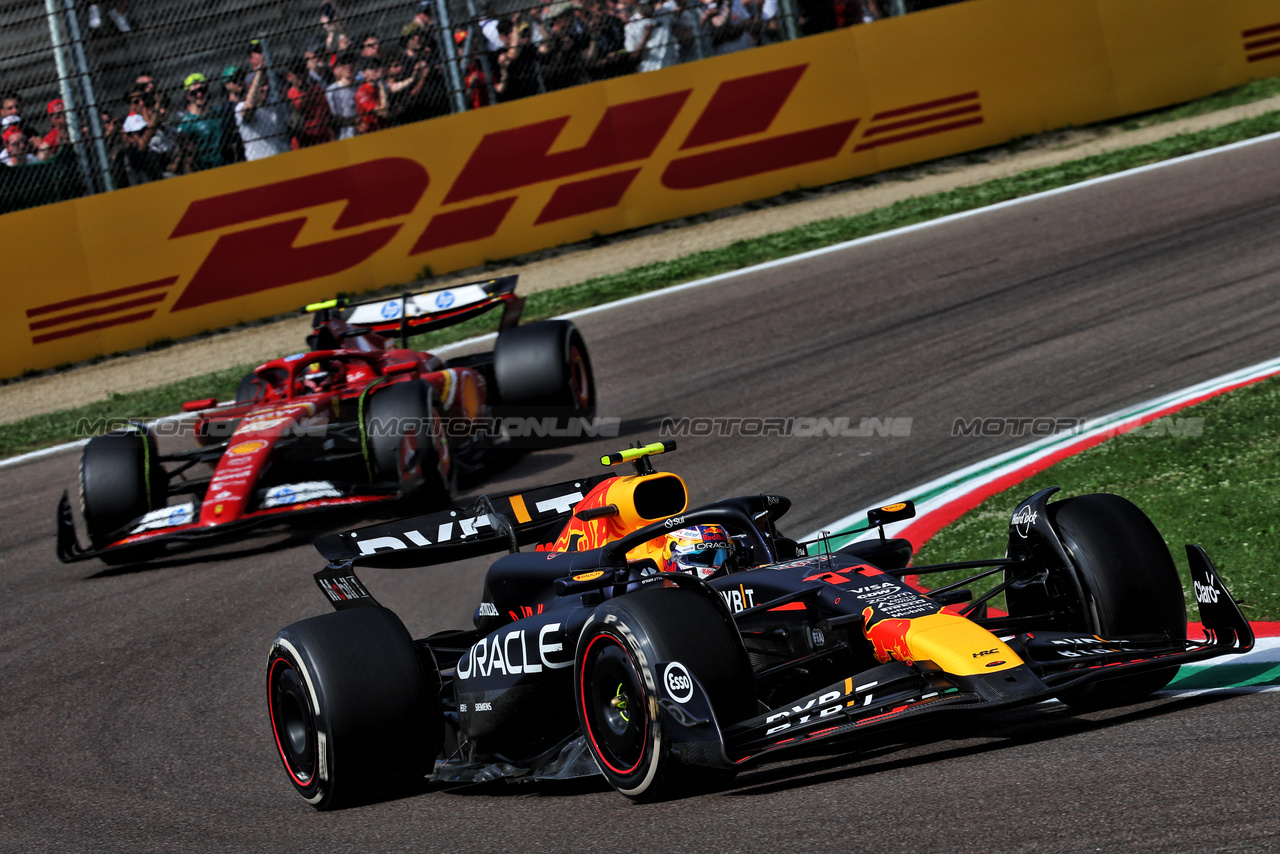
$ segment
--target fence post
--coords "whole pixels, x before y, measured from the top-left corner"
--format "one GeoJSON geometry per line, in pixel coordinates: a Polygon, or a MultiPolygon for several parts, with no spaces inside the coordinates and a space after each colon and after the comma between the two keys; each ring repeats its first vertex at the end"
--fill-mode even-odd
{"type": "MultiPolygon", "coordinates": [[[[64,113],[70,138],[69,143],[74,149],[85,184],[85,194],[91,194],[95,191],[93,178],[85,150],[81,146],[81,140],[79,115],[76,109],[64,53],[64,42],[58,21],[55,0],[46,0],[46,10],[59,82],[60,93],[64,104],[64,113]]],[[[67,140],[59,143],[66,144],[67,140]]]]}
{"type": "MultiPolygon", "coordinates": [[[[78,67],[78,73],[85,96],[90,130],[94,138],[96,151],[101,167],[101,183],[104,191],[109,192],[115,189],[110,167],[110,162],[103,139],[103,132],[96,97],[83,48],[83,42],[74,8],[74,0],[65,0],[65,7],[71,41],[72,53],[78,67]]],[[[52,7],[53,0],[45,0],[52,7]]]]}
{"type": "Polygon", "coordinates": [[[454,107],[453,112],[460,113],[466,110],[463,88],[461,71],[453,39],[453,35],[448,12],[448,5],[446,0],[435,0],[439,24],[437,28],[441,54],[445,61],[450,79],[454,107]]]}

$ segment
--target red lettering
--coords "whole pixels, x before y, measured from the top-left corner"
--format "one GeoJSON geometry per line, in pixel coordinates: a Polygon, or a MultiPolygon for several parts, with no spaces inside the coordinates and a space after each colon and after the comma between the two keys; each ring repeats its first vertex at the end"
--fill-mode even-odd
{"type": "Polygon", "coordinates": [[[766,131],[776,117],[806,70],[807,64],[725,81],[721,83],[681,147],[684,150],[766,131]]]}
{"type": "Polygon", "coordinates": [[[696,189],[833,157],[839,153],[858,123],[858,119],[847,121],[673,160],[662,175],[662,184],[670,189],[681,190],[696,189]]]}
{"type": "Polygon", "coordinates": [[[539,224],[616,206],[641,169],[637,168],[561,185],[555,191],[535,222],[539,224]]]}
{"type": "MultiPolygon", "coordinates": [[[[193,202],[171,235],[171,239],[334,202],[347,202],[334,227],[344,229],[411,213],[427,187],[430,177],[420,164],[406,158],[383,158],[348,167],[193,202]]],[[[293,245],[307,218],[301,217],[220,236],[172,310],[177,311],[339,273],[361,263],[388,244],[401,227],[400,223],[300,247],[293,245]]]]}
{"type": "Polygon", "coordinates": [[[488,237],[496,233],[506,215],[516,200],[514,196],[474,206],[438,214],[434,216],[410,252],[411,255],[488,237]]]}
{"type": "Polygon", "coordinates": [[[586,143],[579,148],[551,153],[551,148],[571,117],[567,116],[485,135],[443,200],[447,204],[561,178],[649,157],[667,132],[692,90],[677,92],[609,107],[586,143]]]}

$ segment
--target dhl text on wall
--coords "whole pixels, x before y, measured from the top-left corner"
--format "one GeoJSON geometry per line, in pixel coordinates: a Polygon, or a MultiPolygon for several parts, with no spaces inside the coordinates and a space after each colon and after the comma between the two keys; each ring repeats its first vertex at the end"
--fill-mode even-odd
{"type": "Polygon", "coordinates": [[[310,300],[412,280],[427,265],[437,274],[516,254],[999,143],[1014,137],[1159,107],[1280,72],[1280,8],[1274,0],[1036,0],[976,0],[755,50],[557,92],[253,162],[0,217],[6,254],[5,350],[0,375],[7,376],[291,310],[310,300]]]}

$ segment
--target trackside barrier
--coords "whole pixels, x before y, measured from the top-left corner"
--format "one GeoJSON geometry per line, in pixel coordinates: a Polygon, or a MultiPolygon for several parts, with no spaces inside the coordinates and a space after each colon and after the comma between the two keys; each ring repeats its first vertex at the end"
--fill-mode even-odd
{"type": "Polygon", "coordinates": [[[279,313],[341,291],[362,291],[517,254],[1000,143],[1016,137],[1156,108],[1280,73],[1280,8],[1274,0],[976,0],[659,71],[619,78],[156,183],[0,216],[5,256],[2,376],[8,376],[279,313]]]}

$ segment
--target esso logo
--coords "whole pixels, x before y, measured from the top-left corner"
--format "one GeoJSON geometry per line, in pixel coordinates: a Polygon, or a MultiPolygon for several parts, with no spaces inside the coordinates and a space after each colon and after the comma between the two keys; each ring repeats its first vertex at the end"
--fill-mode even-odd
{"type": "Polygon", "coordinates": [[[665,669],[663,679],[666,690],[671,699],[681,704],[687,703],[693,697],[693,682],[684,665],[678,662],[671,662],[665,669]]]}

